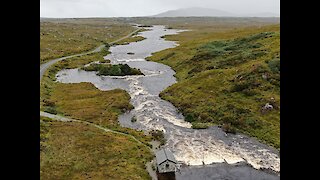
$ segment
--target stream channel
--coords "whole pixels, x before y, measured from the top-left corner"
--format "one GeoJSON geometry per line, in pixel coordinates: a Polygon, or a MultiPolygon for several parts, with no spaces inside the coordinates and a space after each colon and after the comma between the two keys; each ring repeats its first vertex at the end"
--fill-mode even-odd
{"type": "Polygon", "coordinates": [[[108,51],[112,52],[103,58],[110,59],[112,64],[128,64],[130,67],[139,68],[144,75],[128,76],[99,76],[94,72],[89,72],[78,69],[65,69],[58,72],[56,76],[58,81],[62,83],[72,83],[89,82],[95,85],[99,89],[105,91],[119,88],[127,91],[131,97],[131,102],[134,107],[133,110],[124,114],[119,117],[119,123],[123,126],[147,132],[153,130],[163,130],[166,140],[165,148],[169,148],[177,160],[185,165],[181,167],[179,172],[176,172],[176,179],[280,179],[280,154],[278,150],[259,142],[255,139],[242,134],[227,134],[215,125],[206,129],[192,129],[190,123],[185,121],[183,116],[171,103],[161,99],[159,93],[176,82],[174,75],[175,73],[169,66],[162,64],[145,60],[145,58],[152,55],[152,53],[178,46],[177,42],[165,40],[162,36],[167,35],[171,35],[183,32],[183,30],[167,29],[161,25],[156,25],[147,29],[149,30],[137,33],[147,39],[125,45],[112,46],[108,51]],[[134,115],[138,121],[134,122],[130,121],[134,115]]]}

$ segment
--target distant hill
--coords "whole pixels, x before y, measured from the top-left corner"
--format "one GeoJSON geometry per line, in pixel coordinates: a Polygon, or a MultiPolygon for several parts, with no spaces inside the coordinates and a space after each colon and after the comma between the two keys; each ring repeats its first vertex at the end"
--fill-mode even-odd
{"type": "Polygon", "coordinates": [[[246,14],[236,14],[225,11],[215,9],[198,7],[193,7],[191,8],[187,8],[174,10],[170,10],[153,16],[151,17],[206,17],[204,16],[211,17],[279,17],[280,15],[272,13],[264,12],[265,13],[246,14]]]}
{"type": "Polygon", "coordinates": [[[195,7],[191,8],[187,8],[183,9],[171,10],[152,16],[155,17],[180,17],[197,16],[234,16],[234,14],[224,11],[214,9],[195,7]]]}

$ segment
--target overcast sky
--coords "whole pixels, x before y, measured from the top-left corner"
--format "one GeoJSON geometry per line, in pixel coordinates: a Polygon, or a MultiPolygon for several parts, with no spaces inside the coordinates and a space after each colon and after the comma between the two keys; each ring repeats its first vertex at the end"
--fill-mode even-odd
{"type": "Polygon", "coordinates": [[[246,14],[267,12],[272,13],[280,14],[280,0],[40,0],[40,17],[55,17],[59,18],[68,17],[122,17],[143,16],[154,15],[169,10],[192,7],[201,7],[217,9],[237,14],[246,14]]]}

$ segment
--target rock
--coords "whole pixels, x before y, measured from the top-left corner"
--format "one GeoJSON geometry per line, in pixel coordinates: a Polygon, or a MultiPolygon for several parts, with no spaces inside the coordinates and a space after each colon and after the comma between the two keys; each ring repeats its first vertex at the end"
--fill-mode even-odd
{"type": "Polygon", "coordinates": [[[269,111],[273,109],[273,106],[271,104],[267,103],[262,107],[261,111],[262,109],[262,113],[263,112],[269,111]]]}
{"type": "Polygon", "coordinates": [[[267,109],[273,109],[273,106],[271,105],[272,104],[266,103],[264,107],[267,109]]]}
{"type": "Polygon", "coordinates": [[[266,74],[264,74],[263,73],[262,78],[266,80],[268,78],[266,74]]]}

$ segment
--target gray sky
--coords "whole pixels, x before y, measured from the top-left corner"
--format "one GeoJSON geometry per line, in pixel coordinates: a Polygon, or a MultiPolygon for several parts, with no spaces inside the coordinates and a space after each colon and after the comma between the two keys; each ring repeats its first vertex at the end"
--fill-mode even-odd
{"type": "Polygon", "coordinates": [[[40,0],[40,17],[55,17],[59,18],[68,17],[122,17],[141,16],[154,15],[169,10],[192,7],[201,7],[217,9],[237,14],[246,14],[267,12],[280,14],[280,0],[40,0]]]}

